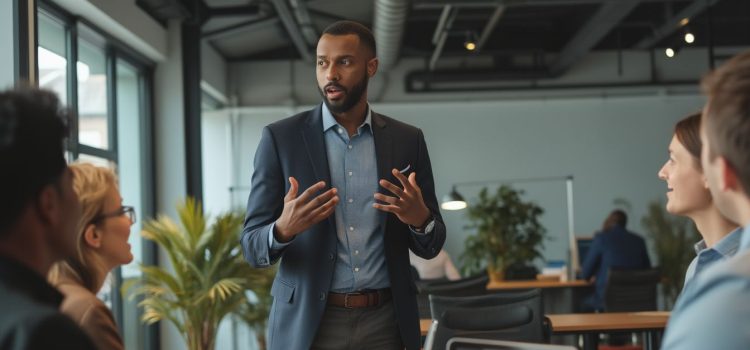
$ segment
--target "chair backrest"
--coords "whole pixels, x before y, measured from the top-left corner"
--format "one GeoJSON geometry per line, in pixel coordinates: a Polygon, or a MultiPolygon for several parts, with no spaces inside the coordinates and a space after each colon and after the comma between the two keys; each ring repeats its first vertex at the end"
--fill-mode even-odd
{"type": "Polygon", "coordinates": [[[489,281],[489,276],[485,273],[479,275],[453,281],[442,281],[423,284],[420,291],[428,294],[446,296],[472,296],[485,294],[487,290],[486,287],[489,281]]]}
{"type": "Polygon", "coordinates": [[[572,346],[554,345],[534,343],[516,342],[497,340],[479,339],[467,337],[455,337],[448,340],[446,347],[449,350],[464,350],[471,349],[494,350],[576,350],[576,348],[572,346]]]}
{"type": "Polygon", "coordinates": [[[420,318],[432,318],[429,300],[429,295],[465,296],[482,295],[486,293],[486,285],[490,281],[486,273],[481,274],[454,281],[444,279],[436,280],[423,280],[415,282],[418,290],[417,301],[420,318]]]}
{"type": "Polygon", "coordinates": [[[430,295],[430,303],[433,317],[438,323],[434,339],[434,349],[443,350],[448,339],[457,336],[469,336],[475,338],[535,342],[547,342],[549,337],[544,324],[544,312],[540,289],[534,289],[529,291],[509,293],[489,294],[480,296],[456,297],[430,295]]]}
{"type": "Polygon", "coordinates": [[[609,270],[604,296],[605,311],[610,312],[624,312],[649,311],[657,309],[657,285],[660,280],[660,271],[656,268],[642,270],[609,270]]]}

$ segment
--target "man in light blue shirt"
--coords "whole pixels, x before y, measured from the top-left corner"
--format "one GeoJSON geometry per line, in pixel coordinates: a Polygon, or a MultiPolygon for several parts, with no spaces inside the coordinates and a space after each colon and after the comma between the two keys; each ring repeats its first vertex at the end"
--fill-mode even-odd
{"type": "Polygon", "coordinates": [[[705,78],[702,83],[704,91],[709,98],[703,114],[701,126],[701,137],[703,145],[701,160],[708,185],[718,209],[729,219],[744,226],[738,252],[734,257],[713,264],[697,275],[687,286],[678,300],[669,322],[662,349],[669,350],[701,350],[708,349],[737,350],[750,348],[750,231],[750,141],[750,61],[750,50],[736,56],[705,78]]]}

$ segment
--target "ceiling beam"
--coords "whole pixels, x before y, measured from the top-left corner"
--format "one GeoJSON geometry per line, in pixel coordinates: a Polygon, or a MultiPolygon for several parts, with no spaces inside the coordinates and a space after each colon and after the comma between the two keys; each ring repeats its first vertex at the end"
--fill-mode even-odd
{"type": "Polygon", "coordinates": [[[207,12],[207,17],[227,17],[248,16],[252,16],[260,14],[260,5],[247,4],[249,5],[235,6],[208,7],[207,12]]]}
{"type": "Polygon", "coordinates": [[[503,3],[497,5],[487,24],[483,30],[478,40],[476,47],[476,51],[481,51],[484,46],[497,25],[497,24],[505,11],[506,7],[503,3]]]}
{"type": "Polygon", "coordinates": [[[430,71],[434,70],[437,62],[441,54],[448,36],[448,33],[457,14],[457,10],[454,10],[451,5],[446,5],[444,8],[435,30],[432,41],[436,46],[431,56],[428,66],[430,71]]]}
{"type": "MultiPolygon", "coordinates": [[[[627,0],[506,0],[504,1],[494,0],[413,0],[413,9],[440,9],[447,5],[451,5],[458,8],[484,8],[497,6],[501,2],[508,7],[515,6],[564,6],[575,5],[598,4],[609,2],[629,1],[627,0]]],[[[683,2],[686,0],[643,0],[643,2],[683,2]]]]}
{"type": "Polygon", "coordinates": [[[654,30],[653,35],[647,37],[638,42],[634,47],[637,49],[649,49],[679,29],[683,26],[682,22],[684,18],[690,20],[718,1],[719,0],[694,0],[691,4],[686,7],[676,15],[670,18],[660,27],[654,30]]]}
{"type": "Polygon", "coordinates": [[[215,40],[241,33],[249,32],[272,26],[276,26],[280,24],[280,19],[277,17],[256,19],[235,24],[209,31],[202,32],[202,39],[215,40]]]}
{"type": "Polygon", "coordinates": [[[313,46],[316,45],[319,37],[317,31],[312,22],[310,14],[306,5],[303,0],[290,0],[291,7],[294,14],[301,30],[303,36],[309,46],[313,46]]]}
{"type": "Polygon", "coordinates": [[[289,37],[300,54],[303,60],[312,62],[314,58],[308,45],[285,0],[271,0],[272,3],[284,27],[289,35],[289,37]]]}
{"type": "Polygon", "coordinates": [[[609,1],[602,4],[593,16],[582,26],[571,40],[566,45],[561,51],[557,59],[550,68],[551,73],[554,75],[563,73],[571,66],[590,51],[604,37],[615,27],[639,4],[640,0],[620,0],[618,1],[609,1]]]}

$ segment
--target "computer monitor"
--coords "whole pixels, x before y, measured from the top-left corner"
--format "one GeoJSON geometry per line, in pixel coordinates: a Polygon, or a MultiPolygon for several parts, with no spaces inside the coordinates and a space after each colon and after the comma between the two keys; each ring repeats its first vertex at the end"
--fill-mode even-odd
{"type": "Polygon", "coordinates": [[[475,338],[457,337],[449,339],[446,345],[446,350],[475,350],[479,349],[486,350],[576,350],[576,348],[572,346],[555,345],[531,343],[516,342],[475,338]]]}

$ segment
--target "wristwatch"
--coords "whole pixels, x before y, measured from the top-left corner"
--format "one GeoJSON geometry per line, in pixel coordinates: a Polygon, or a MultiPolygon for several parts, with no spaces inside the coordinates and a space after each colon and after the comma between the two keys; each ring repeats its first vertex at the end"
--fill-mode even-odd
{"type": "Polygon", "coordinates": [[[428,222],[427,223],[427,224],[422,227],[412,227],[413,230],[418,233],[422,233],[431,232],[434,227],[435,223],[435,221],[434,217],[430,217],[428,222]]]}

